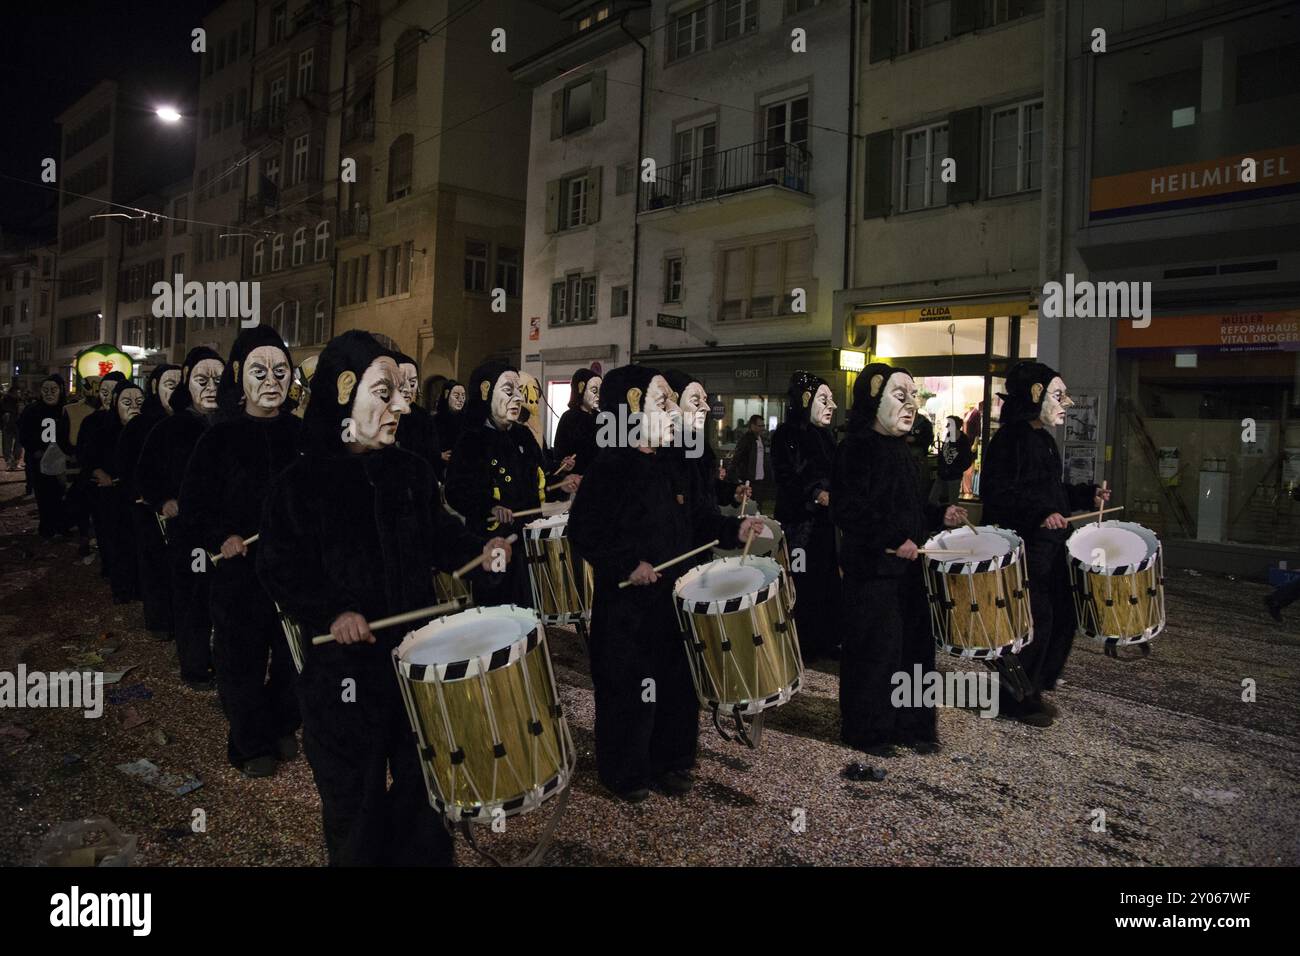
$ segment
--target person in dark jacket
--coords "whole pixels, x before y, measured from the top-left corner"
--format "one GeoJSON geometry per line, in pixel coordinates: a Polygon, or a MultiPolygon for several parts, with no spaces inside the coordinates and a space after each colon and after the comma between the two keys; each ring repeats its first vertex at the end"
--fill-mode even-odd
{"type": "Polygon", "coordinates": [[[330,865],[451,865],[452,841],[429,803],[417,750],[390,657],[408,627],[372,631],[368,622],[435,604],[432,569],[453,570],[478,554],[489,571],[495,549],[511,550],[501,537],[484,542],[443,509],[428,462],[395,445],[399,418],[407,413],[395,357],[366,332],[349,331],[331,341],[320,356],[304,427],[304,452],[273,482],[263,509],[256,570],[268,593],[302,625],[305,635],[330,633],[335,642],[305,646],[306,659],[298,690],[304,722],[304,746],[321,798],[324,831],[330,865]],[[355,698],[346,702],[339,690],[345,680],[355,681],[355,698]],[[353,419],[352,441],[342,440],[344,418],[353,419]]]}
{"type": "Polygon", "coordinates": [[[265,777],[275,773],[277,759],[288,760],[297,755],[296,731],[300,721],[293,690],[294,666],[274,605],[256,577],[248,538],[258,534],[266,492],[275,476],[295,460],[302,420],[281,411],[293,373],[289,351],[272,327],[260,325],[242,331],[233,346],[218,388],[218,420],[201,436],[193,452],[182,483],[179,511],[191,520],[201,546],[222,558],[208,564],[216,683],[229,724],[228,759],[249,777],[265,777]]]}
{"type": "MultiPolygon", "coordinates": [[[[530,430],[517,422],[524,398],[518,372],[503,362],[488,362],[476,369],[470,379],[465,428],[459,439],[448,467],[445,490],[447,502],[465,519],[467,527],[476,534],[505,536],[520,532],[524,524],[537,518],[536,514],[516,521],[513,512],[535,510],[545,501],[559,496],[547,491],[542,454],[530,430]]],[[[487,605],[511,603],[529,608],[533,602],[520,547],[505,574],[487,585],[487,591],[475,593],[476,603],[487,605]]],[[[579,482],[569,475],[556,490],[571,495],[579,482]]]]}
{"type": "Polygon", "coordinates": [[[572,374],[571,391],[567,409],[561,417],[557,426],[554,443],[554,455],[561,461],[573,457],[572,474],[582,476],[590,466],[598,451],[596,417],[600,409],[599,401],[602,378],[589,369],[579,369],[572,374]]]}
{"type": "Polygon", "coordinates": [[[213,349],[201,345],[190,350],[181,367],[180,382],[169,398],[172,414],[159,422],[147,436],[136,471],[135,484],[148,506],[165,520],[167,555],[172,601],[172,618],[181,680],[194,690],[212,690],[211,623],[207,563],[200,532],[189,515],[180,514],[179,498],[186,468],[196,445],[216,414],[218,385],[225,363],[213,349]]]}
{"type": "Polygon", "coordinates": [[[931,496],[931,502],[937,504],[952,504],[959,501],[961,478],[974,462],[975,456],[971,439],[965,434],[960,416],[952,415],[947,417],[937,457],[936,480],[931,496]]]}
{"type": "Polygon", "coordinates": [[[140,597],[143,603],[146,628],[158,639],[172,640],[172,612],[169,571],[162,533],[152,510],[143,500],[136,478],[140,458],[148,436],[156,425],[170,414],[169,399],[180,379],[181,367],[163,363],[155,368],[146,383],[144,403],[140,413],[125,425],[117,445],[116,473],[119,477],[119,493],[133,537],[140,597]]]}
{"type": "Polygon", "coordinates": [[[631,415],[654,417],[659,428],[642,428],[635,445],[630,434],[618,436],[617,447],[603,446],[581,484],[570,513],[569,530],[576,552],[594,568],[595,587],[589,646],[596,707],[595,728],[597,769],[601,782],[622,799],[635,803],[647,798],[651,785],[678,796],[690,790],[697,746],[699,706],[690,671],[685,641],[673,604],[673,584],[688,565],[677,564],[657,573],[654,566],[716,538],[725,549],[741,547],[741,535],[757,529],[758,519],[722,518],[704,482],[679,480],[697,472],[684,470],[667,454],[674,429],[664,423],[676,413],[665,378],[646,366],[631,365],[610,371],[602,387],[602,422],[632,421],[631,415]],[[647,695],[646,680],[653,680],[653,693],[647,695]],[[626,579],[632,586],[618,587],[626,579]]]}
{"type": "MultiPolygon", "coordinates": [[[[92,523],[99,551],[102,577],[110,579],[112,561],[115,556],[113,534],[100,532],[110,526],[112,496],[106,490],[112,488],[111,453],[121,424],[111,406],[113,392],[127,381],[123,373],[114,371],[103,376],[98,385],[100,407],[82,421],[76,437],[75,458],[80,472],[70,497],[83,501],[92,523]]],[[[72,450],[65,446],[65,453],[71,454],[72,450]]],[[[67,435],[69,426],[64,426],[67,435]]]]}
{"type": "Polygon", "coordinates": [[[417,455],[429,463],[435,470],[441,457],[438,434],[433,415],[418,403],[420,380],[419,367],[411,357],[398,353],[399,386],[409,411],[403,414],[398,427],[397,442],[400,447],[417,455]]]}
{"type": "Polygon", "coordinates": [[[1041,693],[1054,689],[1072,646],[1076,624],[1065,545],[1071,527],[1065,516],[1074,511],[1101,506],[1111,495],[1090,483],[1066,484],[1063,479],[1063,463],[1051,429],[1064,424],[1065,410],[1073,404],[1058,373],[1042,362],[1020,362],[1008,371],[999,428],[984,451],[979,490],[984,504],[984,521],[1014,530],[1024,540],[1034,638],[1017,656],[1035,691],[1023,701],[1003,700],[1000,713],[1035,726],[1050,726],[1057,708],[1042,700],[1041,693]]]}
{"type": "Polygon", "coordinates": [[[828,382],[807,372],[799,371],[793,374],[788,390],[784,423],[773,434],[772,460],[777,489],[774,517],[781,523],[791,555],[794,581],[798,598],[794,612],[801,651],[806,662],[837,655],[840,641],[841,613],[841,583],[838,570],[835,529],[830,514],[830,487],[836,444],[830,427],[836,406],[828,382]]]}
{"type": "Polygon", "coordinates": [[[40,463],[48,448],[56,444],[58,424],[66,395],[62,379],[53,374],[42,381],[39,390],[39,400],[28,404],[18,415],[18,440],[23,449],[28,479],[34,490],[39,516],[38,532],[42,537],[50,538],[64,530],[63,490],[61,477],[41,472],[40,463]]]}
{"type": "Polygon", "coordinates": [[[115,389],[109,407],[117,419],[118,428],[100,433],[102,438],[111,439],[111,443],[103,447],[101,468],[113,478],[109,485],[98,490],[106,499],[105,518],[107,524],[106,535],[111,542],[112,565],[110,571],[110,584],[115,603],[130,603],[140,598],[139,565],[132,514],[134,497],[129,495],[126,477],[120,469],[124,461],[119,452],[127,427],[141,414],[145,401],[145,390],[130,381],[115,389]]]}
{"type": "Polygon", "coordinates": [[[917,388],[907,370],[873,362],[860,373],[855,383],[846,437],[836,450],[830,494],[831,517],[843,533],[840,561],[844,571],[844,633],[840,675],[841,735],[845,744],[875,756],[892,756],[898,744],[926,754],[937,750],[936,715],[933,707],[895,707],[892,701],[894,674],[901,672],[910,676],[917,664],[925,674],[935,669],[935,648],[918,549],[941,524],[952,528],[966,521],[966,510],[952,505],[944,511],[928,504],[921,493],[917,462],[906,441],[918,413],[917,388]]]}
{"type": "Polygon", "coordinates": [[[445,382],[437,403],[434,419],[438,434],[440,453],[440,460],[436,464],[435,470],[439,481],[445,483],[447,467],[464,426],[465,420],[464,410],[467,400],[467,393],[464,385],[454,380],[449,380],[445,382]]]}
{"type": "Polygon", "coordinates": [[[674,402],[679,406],[683,431],[693,433],[694,437],[688,446],[684,440],[676,455],[699,471],[697,478],[716,507],[741,505],[753,495],[751,485],[729,481],[719,476],[719,465],[717,455],[708,439],[709,402],[706,389],[698,377],[678,370],[665,370],[662,374],[669,385],[674,402]],[[693,449],[699,449],[698,457],[693,449]]]}

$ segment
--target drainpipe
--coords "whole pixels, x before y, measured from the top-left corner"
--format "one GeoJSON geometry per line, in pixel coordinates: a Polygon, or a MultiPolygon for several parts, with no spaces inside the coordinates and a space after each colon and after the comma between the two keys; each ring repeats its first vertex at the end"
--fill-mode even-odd
{"type": "MultiPolygon", "coordinates": [[[[340,236],[342,187],[336,178],[335,183],[335,217],[332,237],[332,253],[330,261],[329,302],[328,320],[330,327],[328,331],[321,330],[324,342],[328,342],[334,335],[337,304],[338,246],[340,236]]],[[[340,110],[338,154],[335,170],[340,170],[343,157],[349,92],[348,87],[348,68],[350,56],[350,36],[353,1],[345,4],[347,18],[343,54],[342,91],[340,110]]],[[[326,119],[326,130],[328,130],[328,113],[326,119]]],[[[417,358],[418,362],[418,335],[417,331],[417,358]]],[[[411,266],[407,263],[408,273],[411,266]]]]}
{"type": "MultiPolygon", "coordinates": [[[[844,225],[842,289],[848,290],[851,286],[854,254],[855,225],[854,166],[856,154],[857,134],[856,114],[858,83],[857,44],[858,30],[858,3],[854,0],[849,3],[849,46],[848,59],[849,81],[848,85],[846,162],[845,175],[845,218],[844,225]]],[[[848,408],[856,373],[844,373],[845,385],[844,408],[848,408]]],[[[832,305],[832,323],[842,323],[843,317],[836,312],[832,305]]],[[[831,331],[832,355],[837,334],[834,326],[831,331]]]]}
{"type": "Polygon", "coordinates": [[[638,130],[637,152],[634,167],[637,185],[634,210],[633,249],[632,278],[629,293],[629,318],[630,326],[628,364],[632,362],[636,347],[638,315],[637,298],[639,267],[639,221],[636,207],[641,196],[639,171],[643,152],[644,126],[647,70],[647,47],[626,28],[627,11],[620,20],[620,28],[641,49],[641,80],[639,94],[638,130]]]}

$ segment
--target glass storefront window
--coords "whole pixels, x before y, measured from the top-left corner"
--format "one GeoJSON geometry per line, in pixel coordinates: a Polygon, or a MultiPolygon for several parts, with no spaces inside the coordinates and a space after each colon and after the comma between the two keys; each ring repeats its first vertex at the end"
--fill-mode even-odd
{"type": "Polygon", "coordinates": [[[1010,318],[1005,316],[993,317],[992,355],[1003,357],[1009,356],[1010,327],[1011,323],[1010,318]]]}
{"type": "Polygon", "coordinates": [[[714,418],[712,422],[714,445],[721,457],[726,457],[733,451],[739,438],[743,433],[751,416],[758,415],[763,419],[766,432],[770,435],[783,420],[786,398],[784,394],[748,395],[724,394],[710,396],[711,403],[715,409],[720,405],[725,409],[721,418],[714,418]]]}
{"type": "Polygon", "coordinates": [[[951,320],[878,325],[874,353],[885,360],[897,358],[901,362],[905,356],[938,355],[983,355],[986,350],[986,318],[951,320]]]}
{"type": "Polygon", "coordinates": [[[571,380],[566,379],[548,381],[546,387],[546,398],[549,407],[543,410],[546,415],[548,447],[554,447],[555,434],[558,427],[559,419],[567,409],[571,390],[571,380]]]}
{"type": "Polygon", "coordinates": [[[1036,359],[1038,352],[1038,335],[1039,321],[1037,317],[1022,317],[1020,321],[1019,332],[1018,357],[1022,359],[1036,359]]]}

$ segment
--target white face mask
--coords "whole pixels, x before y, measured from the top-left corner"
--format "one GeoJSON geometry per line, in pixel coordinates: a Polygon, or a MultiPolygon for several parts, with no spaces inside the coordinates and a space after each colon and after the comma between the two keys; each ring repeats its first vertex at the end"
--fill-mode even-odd
{"type": "Polygon", "coordinates": [[[676,439],[676,416],[681,415],[678,406],[671,400],[672,390],[662,375],[656,375],[651,380],[647,388],[643,403],[645,418],[642,428],[648,444],[652,447],[670,447],[676,439]]]}
{"type": "Polygon", "coordinates": [[[267,412],[274,411],[282,405],[286,397],[291,371],[288,358],[282,350],[274,346],[261,346],[252,350],[246,358],[242,372],[242,384],[246,400],[246,407],[250,410],[254,408],[267,412]]]}
{"type": "Polygon", "coordinates": [[[523,389],[518,372],[507,371],[498,378],[491,394],[491,405],[490,410],[493,423],[503,429],[513,423],[517,422],[523,406],[523,389]]]}
{"type": "Polygon", "coordinates": [[[593,412],[599,410],[599,402],[600,390],[602,379],[600,376],[594,376],[587,381],[582,397],[582,407],[587,410],[593,412]]]}
{"type": "Polygon", "coordinates": [[[356,392],[350,415],[354,427],[347,434],[357,449],[372,450],[392,445],[395,440],[400,416],[409,412],[409,403],[400,387],[401,374],[396,363],[389,357],[381,356],[370,364],[363,375],[356,392]]]}
{"type": "Polygon", "coordinates": [[[451,410],[458,412],[462,410],[465,404],[466,398],[466,392],[463,386],[457,385],[451,391],[448,398],[448,405],[451,410]]]}
{"type": "Polygon", "coordinates": [[[171,396],[179,384],[181,376],[181,369],[175,369],[164,372],[157,382],[157,395],[166,412],[171,413],[171,396]]]}
{"type": "Polygon", "coordinates": [[[217,409],[217,396],[218,386],[224,367],[220,360],[208,358],[200,361],[192,368],[188,386],[194,408],[202,412],[209,412],[217,409]]]}
{"type": "Polygon", "coordinates": [[[836,408],[829,386],[822,384],[818,388],[812,400],[810,412],[810,422],[820,427],[828,427],[832,421],[833,413],[836,408]]]}
{"type": "Polygon", "coordinates": [[[705,428],[709,412],[708,396],[703,386],[697,382],[690,382],[684,389],[679,400],[683,424],[688,428],[694,431],[700,431],[705,428]]]}
{"type": "Polygon", "coordinates": [[[47,381],[42,383],[40,387],[40,394],[42,401],[46,404],[53,405],[57,404],[60,390],[59,386],[52,382],[47,381]]]}
{"type": "Polygon", "coordinates": [[[117,413],[120,422],[124,425],[140,414],[144,401],[144,393],[137,388],[130,388],[123,393],[117,404],[117,413]]]}
{"type": "Polygon", "coordinates": [[[1052,379],[1048,384],[1042,400],[1040,412],[1040,420],[1045,427],[1056,427],[1064,424],[1066,409],[1072,407],[1074,403],[1068,396],[1065,384],[1058,375],[1052,379]]]}
{"type": "Polygon", "coordinates": [[[909,374],[894,372],[884,385],[876,416],[875,429],[883,434],[894,436],[905,436],[910,432],[913,426],[918,407],[918,393],[914,382],[909,374]]]}
{"type": "Polygon", "coordinates": [[[403,398],[409,406],[415,403],[419,390],[419,378],[417,368],[411,363],[402,363],[398,366],[399,380],[399,387],[403,398]]]}
{"type": "Polygon", "coordinates": [[[100,382],[99,391],[99,395],[102,408],[107,409],[110,407],[112,397],[116,388],[119,383],[114,380],[105,380],[100,382]]]}
{"type": "Polygon", "coordinates": [[[947,444],[957,443],[960,432],[960,426],[958,422],[952,418],[948,418],[945,423],[945,429],[943,441],[947,444]]]}

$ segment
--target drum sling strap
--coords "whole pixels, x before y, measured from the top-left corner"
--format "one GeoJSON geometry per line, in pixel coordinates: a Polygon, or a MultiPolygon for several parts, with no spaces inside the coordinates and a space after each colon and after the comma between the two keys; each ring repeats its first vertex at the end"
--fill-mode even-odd
{"type": "MultiPolygon", "coordinates": [[[[551,815],[536,844],[532,849],[516,859],[504,860],[493,853],[480,846],[474,834],[474,826],[469,819],[461,819],[460,825],[463,835],[472,849],[485,859],[499,867],[530,867],[539,865],[548,850],[556,828],[566,806],[572,787],[567,785],[556,799],[551,815]]],[[[440,816],[450,836],[453,830],[445,816],[440,816]]]]}
{"type": "Polygon", "coordinates": [[[713,725],[721,737],[728,742],[738,739],[751,749],[756,749],[761,740],[764,720],[764,712],[760,712],[752,717],[747,727],[739,705],[734,706],[731,716],[735,723],[735,731],[734,736],[723,729],[720,720],[720,709],[718,703],[711,703],[713,725]]]}
{"type": "Polygon", "coordinates": [[[1000,679],[1018,702],[1022,701],[1033,692],[1032,682],[1024,670],[1016,654],[1005,654],[993,659],[985,659],[985,665],[999,674],[1000,679]]]}

